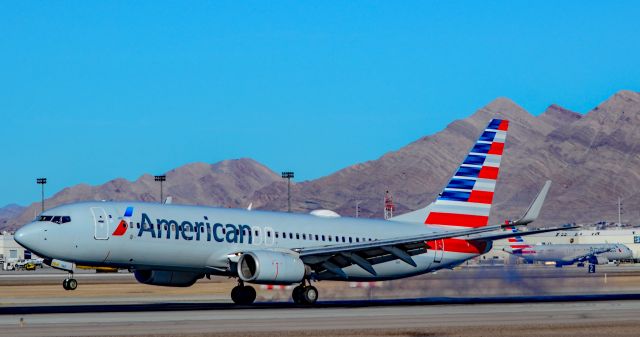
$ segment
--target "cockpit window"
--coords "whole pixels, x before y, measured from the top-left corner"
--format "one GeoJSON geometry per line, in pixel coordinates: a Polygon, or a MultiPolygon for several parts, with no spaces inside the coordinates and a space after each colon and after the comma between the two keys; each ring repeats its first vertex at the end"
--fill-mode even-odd
{"type": "Polygon", "coordinates": [[[52,222],[58,224],[62,224],[66,223],[71,222],[71,217],[69,216],[59,216],[41,215],[37,220],[37,221],[48,222],[52,222]]]}

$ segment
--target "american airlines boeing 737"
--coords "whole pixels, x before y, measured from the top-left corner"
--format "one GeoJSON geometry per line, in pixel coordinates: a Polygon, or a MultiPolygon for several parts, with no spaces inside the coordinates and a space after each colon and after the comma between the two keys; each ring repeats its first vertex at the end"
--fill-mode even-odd
{"type": "MultiPolygon", "coordinates": [[[[505,230],[505,225],[487,225],[509,124],[507,120],[492,119],[436,200],[424,208],[386,220],[322,216],[263,211],[135,202],[81,202],[57,207],[46,211],[15,233],[16,242],[40,256],[51,266],[68,271],[71,276],[62,282],[65,289],[74,290],[78,283],[72,277],[75,264],[131,269],[139,282],[150,285],[188,287],[203,277],[222,276],[238,278],[238,285],[230,292],[234,303],[249,304],[255,300],[256,290],[247,284],[296,284],[292,296],[295,303],[314,304],[318,297],[318,291],[310,282],[325,280],[347,280],[362,281],[399,279],[459,265],[490,250],[494,240],[562,229],[556,228],[516,233],[505,230]]],[[[511,225],[526,225],[537,217],[544,195],[540,195],[526,214],[511,225]]]]}

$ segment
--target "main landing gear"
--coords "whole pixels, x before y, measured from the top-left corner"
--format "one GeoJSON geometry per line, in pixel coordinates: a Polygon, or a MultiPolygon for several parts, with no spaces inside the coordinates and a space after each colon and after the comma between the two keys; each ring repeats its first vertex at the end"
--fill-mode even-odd
{"type": "Polygon", "coordinates": [[[304,280],[301,285],[297,286],[293,289],[292,296],[293,300],[295,304],[315,304],[318,298],[318,289],[310,285],[306,285],[304,280]]]}
{"type": "Polygon", "coordinates": [[[231,292],[231,298],[235,304],[246,305],[252,304],[256,298],[256,291],[253,287],[249,286],[245,286],[243,282],[240,280],[238,286],[234,287],[231,292]]]}
{"type": "Polygon", "coordinates": [[[69,273],[69,277],[64,280],[63,283],[63,288],[66,290],[74,290],[77,288],[78,284],[77,280],[73,278],[73,273],[69,273]]]}

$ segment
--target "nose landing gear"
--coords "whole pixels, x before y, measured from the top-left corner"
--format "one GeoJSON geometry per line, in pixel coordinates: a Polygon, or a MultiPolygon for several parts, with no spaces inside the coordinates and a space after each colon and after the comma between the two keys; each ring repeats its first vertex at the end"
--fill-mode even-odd
{"type": "Polygon", "coordinates": [[[243,282],[239,280],[238,286],[234,287],[231,292],[231,297],[234,303],[242,305],[250,305],[255,301],[256,297],[256,292],[254,288],[250,286],[245,286],[243,282]]]}
{"type": "Polygon", "coordinates": [[[293,300],[295,304],[308,304],[310,305],[315,304],[318,298],[318,289],[310,285],[306,285],[304,280],[301,285],[297,286],[293,289],[292,296],[293,300]]]}
{"type": "Polygon", "coordinates": [[[77,288],[78,284],[77,280],[73,278],[73,273],[69,273],[69,277],[64,280],[62,284],[63,284],[63,288],[66,290],[74,290],[77,288]]]}

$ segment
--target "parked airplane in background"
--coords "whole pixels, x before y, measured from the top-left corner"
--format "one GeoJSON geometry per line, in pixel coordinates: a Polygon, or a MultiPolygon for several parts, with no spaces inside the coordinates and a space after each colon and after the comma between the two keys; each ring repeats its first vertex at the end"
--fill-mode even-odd
{"type": "MultiPolygon", "coordinates": [[[[251,304],[257,296],[254,288],[245,284],[301,284],[293,289],[294,303],[315,303],[319,294],[310,281],[327,280],[365,281],[397,279],[454,267],[491,249],[493,240],[558,230],[563,228],[545,229],[518,234],[504,230],[504,225],[487,226],[509,122],[493,118],[435,202],[425,208],[393,218],[389,221],[373,219],[334,217],[249,210],[134,202],[83,202],[57,207],[43,212],[35,221],[24,226],[15,233],[15,240],[40,256],[45,256],[51,266],[72,272],[75,264],[123,268],[133,271],[137,280],[146,284],[168,286],[191,286],[199,279],[216,275],[238,278],[239,285],[230,292],[234,303],[251,304]]],[[[526,225],[537,217],[546,192],[539,196],[526,214],[516,225],[526,225]]],[[[63,283],[63,288],[73,290],[78,282],[70,276],[63,283]]]]}
{"type": "MultiPolygon", "coordinates": [[[[529,262],[554,262],[557,267],[576,264],[582,265],[586,262],[590,264],[589,272],[595,272],[595,265],[608,263],[610,261],[617,261],[633,259],[632,251],[623,244],[542,244],[534,245],[526,244],[520,236],[516,236],[508,239],[510,245],[503,250],[513,255],[524,259],[529,262]]],[[[515,227],[509,228],[513,233],[519,233],[515,227]]]]}

